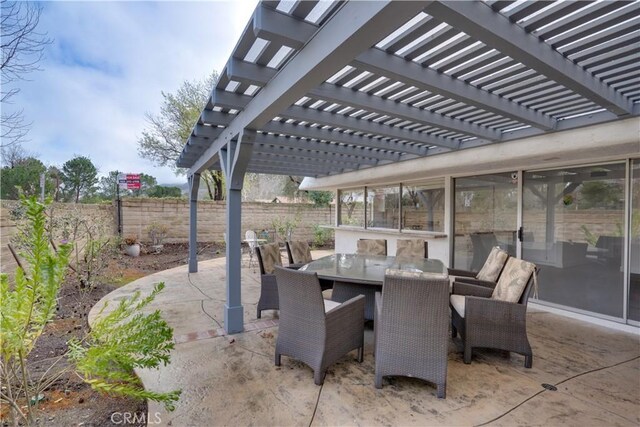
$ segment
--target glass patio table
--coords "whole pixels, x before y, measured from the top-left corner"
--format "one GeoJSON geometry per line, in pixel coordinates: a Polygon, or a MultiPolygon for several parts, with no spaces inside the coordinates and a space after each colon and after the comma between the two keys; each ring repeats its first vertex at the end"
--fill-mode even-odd
{"type": "Polygon", "coordinates": [[[418,273],[430,273],[437,277],[448,278],[447,269],[440,260],[420,258],[412,259],[397,259],[393,256],[382,256],[347,254],[335,254],[312,261],[304,266],[299,270],[318,273],[318,278],[338,281],[381,286],[384,279],[385,270],[389,268],[418,273]]]}
{"type": "Polygon", "coordinates": [[[320,279],[330,280],[334,282],[332,301],[343,302],[357,295],[365,295],[365,320],[374,320],[375,300],[375,292],[380,291],[382,287],[386,270],[390,268],[409,273],[427,274],[435,278],[448,278],[448,270],[440,260],[420,258],[410,259],[398,259],[393,256],[382,256],[347,254],[334,254],[311,262],[304,266],[300,270],[311,272],[316,272],[320,279]]]}

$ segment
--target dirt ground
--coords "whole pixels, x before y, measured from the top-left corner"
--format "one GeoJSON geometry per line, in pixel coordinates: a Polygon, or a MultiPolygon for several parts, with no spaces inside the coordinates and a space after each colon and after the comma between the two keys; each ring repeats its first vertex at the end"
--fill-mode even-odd
{"type": "MultiPolygon", "coordinates": [[[[53,361],[66,353],[68,340],[74,337],[82,337],[89,331],[87,316],[92,306],[104,296],[116,288],[146,275],[187,263],[188,244],[165,244],[159,253],[146,251],[144,246],[140,256],[134,258],[125,255],[123,251],[116,251],[105,255],[106,268],[96,281],[96,285],[90,289],[81,289],[79,282],[70,276],[63,285],[60,291],[56,318],[47,327],[29,357],[29,368],[32,378],[39,378],[53,361]]],[[[142,426],[146,425],[147,403],[136,399],[107,396],[94,391],[74,373],[66,372],[51,385],[44,393],[44,398],[39,405],[40,412],[38,424],[50,426],[110,426],[115,425],[142,426]]],[[[224,255],[224,247],[214,243],[198,245],[198,258],[204,260],[224,255]]],[[[2,426],[6,425],[6,407],[0,413],[2,417],[2,426]]],[[[55,369],[63,369],[66,365],[62,362],[57,364],[55,369]]]]}

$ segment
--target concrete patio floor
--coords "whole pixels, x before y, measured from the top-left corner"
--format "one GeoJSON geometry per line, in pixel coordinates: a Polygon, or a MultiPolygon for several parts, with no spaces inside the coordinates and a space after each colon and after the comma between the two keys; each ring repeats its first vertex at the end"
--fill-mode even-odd
{"type": "MultiPolygon", "coordinates": [[[[161,405],[149,402],[150,421],[158,413],[162,425],[184,426],[237,425],[496,425],[636,426],[640,424],[640,336],[616,331],[541,311],[529,310],[528,331],[534,354],[533,369],[524,369],[524,357],[489,350],[476,351],[471,365],[463,364],[460,338],[450,341],[446,400],[437,399],[432,385],[419,380],[404,378],[387,378],[381,391],[374,388],[374,359],[372,353],[372,325],[365,327],[365,361],[357,364],[354,351],[329,369],[323,386],[314,386],[312,370],[285,356],[281,367],[274,366],[274,350],[277,333],[277,312],[265,311],[261,320],[257,320],[255,310],[260,290],[258,267],[247,268],[245,259],[242,274],[242,295],[245,314],[245,332],[226,337],[221,327],[225,294],[225,258],[200,262],[198,273],[188,274],[186,265],[139,279],[111,293],[95,306],[90,315],[90,322],[106,300],[116,301],[139,290],[147,294],[157,282],[164,281],[167,287],[155,300],[151,309],[159,308],[174,331],[176,344],[170,365],[157,370],[142,370],[138,373],[146,388],[158,391],[182,389],[182,395],[175,412],[167,413],[161,405]],[[557,391],[544,390],[542,383],[556,385],[557,391]]],[[[313,253],[314,259],[330,253],[318,251],[313,253]]]]}

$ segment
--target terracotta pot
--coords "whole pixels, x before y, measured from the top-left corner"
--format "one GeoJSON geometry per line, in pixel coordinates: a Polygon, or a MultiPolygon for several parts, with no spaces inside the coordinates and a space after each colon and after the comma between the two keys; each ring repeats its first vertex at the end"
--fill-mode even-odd
{"type": "Polygon", "coordinates": [[[139,244],[135,244],[133,245],[129,245],[125,246],[125,253],[130,256],[134,257],[138,257],[140,254],[140,246],[139,244]]]}

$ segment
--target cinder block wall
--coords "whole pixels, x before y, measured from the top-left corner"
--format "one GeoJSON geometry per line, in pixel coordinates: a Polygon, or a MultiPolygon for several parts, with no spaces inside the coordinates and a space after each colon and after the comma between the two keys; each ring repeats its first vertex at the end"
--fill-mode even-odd
{"type": "MultiPolygon", "coordinates": [[[[167,243],[188,241],[189,223],[189,204],[186,200],[172,199],[154,199],[143,198],[139,199],[122,199],[122,214],[123,236],[134,235],[144,242],[149,240],[147,229],[148,225],[154,222],[166,225],[169,229],[165,239],[167,243]]],[[[242,202],[242,233],[248,230],[253,230],[258,233],[262,230],[273,230],[273,221],[283,222],[287,220],[293,221],[297,220],[298,224],[292,233],[293,238],[312,241],[314,237],[314,225],[328,225],[333,223],[334,207],[317,208],[309,204],[290,204],[242,202]]],[[[224,201],[198,201],[198,240],[202,242],[223,241],[226,224],[226,205],[224,201]]]]}
{"type": "MultiPolygon", "coordinates": [[[[110,232],[114,237],[117,232],[114,206],[110,204],[88,204],[54,203],[51,208],[52,215],[59,220],[68,217],[72,214],[90,221],[101,221],[108,226],[110,223],[112,226],[110,232]]],[[[19,201],[7,200],[2,200],[0,204],[0,271],[11,274],[15,271],[17,264],[7,245],[11,240],[17,230],[13,215],[20,205],[19,201]]],[[[78,248],[84,247],[84,242],[79,242],[78,248]]]]}
{"type": "MultiPolygon", "coordinates": [[[[143,242],[149,242],[148,227],[153,222],[166,225],[168,229],[165,243],[188,242],[189,222],[189,204],[187,200],[172,199],[128,198],[122,200],[122,216],[123,236],[135,235],[143,242]]],[[[292,234],[292,238],[314,241],[314,226],[332,224],[334,216],[334,207],[317,208],[309,204],[287,204],[244,202],[242,206],[242,233],[250,229],[259,233],[262,229],[272,232],[274,219],[284,223],[287,219],[298,223],[292,234]]],[[[223,241],[226,224],[226,202],[208,201],[198,201],[198,240],[202,242],[223,241]]],[[[18,201],[0,201],[0,271],[10,273],[15,270],[16,263],[7,246],[16,231],[16,225],[10,213],[20,205],[18,201]]],[[[64,215],[65,211],[77,210],[88,218],[100,217],[113,223],[112,236],[117,235],[117,213],[116,204],[69,204],[57,203],[53,206],[57,216],[64,215]]]]}

